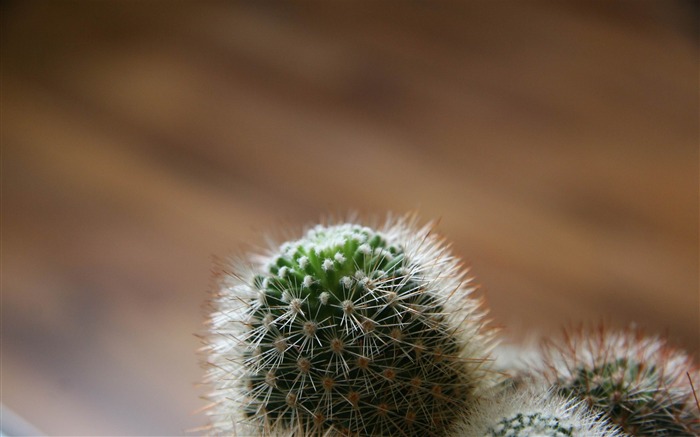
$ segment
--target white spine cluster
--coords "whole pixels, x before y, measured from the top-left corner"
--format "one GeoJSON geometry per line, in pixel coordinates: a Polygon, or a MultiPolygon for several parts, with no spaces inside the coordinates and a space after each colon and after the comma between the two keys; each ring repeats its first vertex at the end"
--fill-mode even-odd
{"type": "Polygon", "coordinates": [[[625,437],[619,430],[602,419],[598,413],[592,413],[582,402],[560,397],[545,388],[537,385],[521,389],[507,390],[480,402],[465,419],[454,427],[450,437],[625,437]]]}

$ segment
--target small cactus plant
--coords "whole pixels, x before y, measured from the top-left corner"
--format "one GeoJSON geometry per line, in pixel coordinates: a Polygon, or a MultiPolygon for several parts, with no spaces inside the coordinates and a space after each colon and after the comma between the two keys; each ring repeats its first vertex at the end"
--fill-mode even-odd
{"type": "Polygon", "coordinates": [[[630,329],[620,332],[610,332],[601,327],[597,331],[568,333],[562,343],[548,342],[543,352],[548,366],[547,376],[562,394],[576,397],[585,401],[589,406],[603,412],[626,432],[634,436],[694,436],[700,433],[700,418],[693,392],[691,381],[698,380],[698,370],[687,355],[666,345],[661,339],[645,336],[638,330],[630,329]]]}
{"type": "Polygon", "coordinates": [[[460,263],[449,252],[444,242],[432,234],[429,226],[417,228],[414,219],[404,218],[374,229],[352,223],[315,226],[301,239],[282,244],[263,256],[240,263],[233,269],[223,268],[213,304],[207,350],[209,367],[208,380],[213,385],[210,433],[231,434],[247,425],[246,432],[262,435],[319,435],[440,436],[447,430],[494,380],[488,360],[493,335],[485,327],[480,302],[472,297],[460,263]]]}
{"type": "Polygon", "coordinates": [[[505,390],[488,399],[481,401],[475,411],[456,426],[451,436],[459,437],[624,437],[620,430],[611,425],[597,413],[592,413],[582,402],[562,397],[550,390],[544,389],[536,384],[527,387],[505,390]]]}

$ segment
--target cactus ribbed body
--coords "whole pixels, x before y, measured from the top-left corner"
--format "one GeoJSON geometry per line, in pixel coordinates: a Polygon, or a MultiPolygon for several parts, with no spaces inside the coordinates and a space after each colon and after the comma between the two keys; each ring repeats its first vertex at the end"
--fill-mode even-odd
{"type": "MultiPolygon", "coordinates": [[[[231,355],[230,361],[238,364],[238,403],[244,411],[243,421],[255,425],[261,433],[320,434],[324,433],[399,436],[440,435],[467,408],[479,379],[486,379],[482,365],[488,350],[478,329],[481,317],[474,302],[462,306],[461,319],[456,323],[455,312],[448,308],[448,298],[459,292],[466,296],[456,262],[446,254],[443,247],[404,225],[381,232],[355,224],[313,227],[302,239],[284,244],[242,283],[234,281],[233,301],[242,303],[232,314],[245,327],[237,334],[239,355],[231,355]],[[420,251],[411,243],[416,235],[429,244],[420,251]],[[465,312],[474,320],[464,325],[465,312]],[[475,350],[481,354],[467,359],[475,350]],[[453,275],[452,279],[445,280],[443,274],[453,275]]],[[[214,314],[215,337],[220,339],[227,326],[225,310],[214,314]]],[[[225,293],[218,299],[221,307],[232,306],[231,295],[225,293]]],[[[215,366],[228,366],[214,353],[215,366]]],[[[225,377],[219,370],[214,370],[218,378],[225,377]]],[[[233,387],[226,381],[221,388],[233,387]]]]}
{"type": "Polygon", "coordinates": [[[247,360],[253,402],[247,407],[251,417],[265,413],[271,421],[292,425],[301,414],[311,413],[319,424],[324,422],[352,432],[363,429],[371,435],[390,434],[397,423],[401,430],[425,432],[443,427],[443,411],[461,403],[465,395],[458,390],[464,382],[455,364],[459,345],[449,334],[440,314],[441,309],[419,278],[413,275],[401,248],[390,245],[379,234],[356,226],[341,226],[334,228],[317,230],[302,241],[286,246],[284,254],[273,261],[268,275],[258,275],[255,282],[262,292],[248,341],[255,349],[247,360]]]}

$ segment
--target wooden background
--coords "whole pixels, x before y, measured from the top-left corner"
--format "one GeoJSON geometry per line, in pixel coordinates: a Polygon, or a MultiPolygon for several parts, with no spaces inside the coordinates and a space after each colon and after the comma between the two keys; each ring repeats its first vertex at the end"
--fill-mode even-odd
{"type": "Polygon", "coordinates": [[[302,227],[327,214],[354,210],[370,215],[417,210],[424,220],[440,219],[439,228],[479,279],[495,320],[512,340],[555,331],[565,323],[605,320],[618,327],[634,322],[697,354],[699,348],[698,245],[698,2],[671,1],[329,2],[324,3],[230,2],[16,2],[2,4],[2,403],[49,435],[173,435],[206,422],[195,410],[203,405],[195,333],[201,333],[212,259],[261,243],[265,232],[283,226],[302,227]]]}

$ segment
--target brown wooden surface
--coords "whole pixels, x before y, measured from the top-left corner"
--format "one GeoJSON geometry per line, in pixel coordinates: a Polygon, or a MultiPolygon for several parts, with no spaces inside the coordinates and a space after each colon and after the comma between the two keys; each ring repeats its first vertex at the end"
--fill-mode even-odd
{"type": "Polygon", "coordinates": [[[495,321],[512,338],[552,332],[564,324],[603,319],[616,326],[636,322],[653,332],[668,333],[674,343],[698,353],[698,43],[694,2],[432,2],[301,3],[61,2],[3,2],[2,20],[2,402],[48,434],[174,435],[204,423],[204,417],[191,412],[202,405],[197,350],[212,259],[262,241],[263,232],[289,224],[297,228],[329,213],[353,210],[376,215],[417,210],[425,220],[440,218],[439,231],[451,240],[481,283],[495,321]]]}

